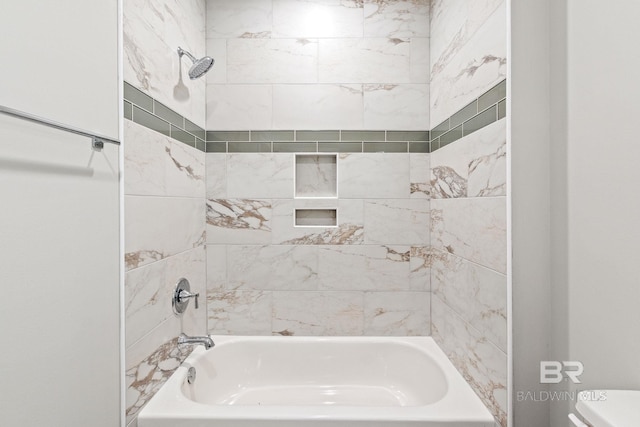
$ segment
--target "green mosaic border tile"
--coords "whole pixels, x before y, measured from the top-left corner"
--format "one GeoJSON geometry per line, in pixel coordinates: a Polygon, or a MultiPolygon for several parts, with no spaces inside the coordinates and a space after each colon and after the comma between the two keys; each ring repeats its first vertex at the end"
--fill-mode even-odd
{"type": "Polygon", "coordinates": [[[268,143],[272,152],[336,152],[347,153],[378,152],[429,153],[429,131],[383,131],[337,130],[297,130],[251,131],[207,131],[207,152],[225,152],[223,144],[228,143],[227,152],[263,152],[268,151],[268,143]]]}
{"type": "Polygon", "coordinates": [[[431,130],[430,151],[433,152],[461,138],[479,130],[488,125],[496,121],[506,117],[506,95],[507,85],[505,79],[471,102],[438,125],[431,130]]]}
{"type": "Polygon", "coordinates": [[[206,131],[175,111],[144,93],[127,82],[124,82],[124,118],[132,121],[199,150],[205,153],[206,147],[206,131]]]}
{"type": "Polygon", "coordinates": [[[204,152],[211,153],[311,152],[330,152],[353,153],[363,152],[408,153],[430,153],[505,117],[507,113],[506,102],[506,79],[505,79],[430,130],[270,130],[214,131],[206,130],[126,82],[124,84],[124,117],[204,152]]]}

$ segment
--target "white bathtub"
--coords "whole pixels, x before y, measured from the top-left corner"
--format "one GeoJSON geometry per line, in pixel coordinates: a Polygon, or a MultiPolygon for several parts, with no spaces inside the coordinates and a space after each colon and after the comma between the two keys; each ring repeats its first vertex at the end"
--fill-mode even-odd
{"type": "Polygon", "coordinates": [[[494,427],[493,417],[432,339],[428,337],[246,337],[220,336],[213,338],[217,346],[208,351],[198,346],[139,414],[138,427],[310,427],[322,426],[343,427],[352,426],[399,427],[403,426],[446,427],[494,427]],[[189,385],[186,379],[189,366],[196,369],[196,381],[189,385]]]}

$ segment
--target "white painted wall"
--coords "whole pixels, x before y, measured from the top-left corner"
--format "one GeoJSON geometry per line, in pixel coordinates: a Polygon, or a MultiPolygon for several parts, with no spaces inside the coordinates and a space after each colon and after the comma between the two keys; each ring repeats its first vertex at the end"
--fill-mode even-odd
{"type": "Polygon", "coordinates": [[[117,58],[118,52],[118,1],[91,0],[87,1],[43,2],[35,0],[3,2],[0,24],[2,35],[0,43],[0,56],[3,60],[0,89],[0,104],[65,124],[91,131],[114,139],[118,139],[119,90],[117,58]]]}
{"type": "Polygon", "coordinates": [[[0,339],[4,349],[0,358],[0,375],[3,389],[0,405],[4,425],[26,426],[67,425],[117,426],[120,419],[119,309],[118,148],[108,143],[102,153],[92,151],[89,139],[0,115],[0,191],[4,205],[0,212],[0,280],[5,296],[0,303],[0,339]]]}
{"type": "MultiPolygon", "coordinates": [[[[640,89],[636,73],[640,60],[636,43],[640,34],[634,18],[640,14],[640,4],[632,0],[616,0],[605,5],[594,0],[566,0],[547,2],[512,2],[512,146],[514,331],[514,393],[520,390],[542,390],[537,374],[539,359],[582,361],[585,370],[579,385],[563,384],[549,388],[555,390],[603,388],[640,388],[640,370],[638,366],[640,315],[639,257],[636,249],[640,231],[636,223],[640,215],[640,198],[632,187],[640,178],[637,159],[640,154],[634,121],[640,89]],[[537,87],[538,93],[527,91],[525,87],[537,87]]],[[[515,426],[570,426],[566,413],[574,410],[574,401],[515,405],[515,426]]]]}
{"type": "Polygon", "coordinates": [[[539,383],[539,361],[549,359],[549,345],[551,285],[551,248],[550,187],[550,154],[549,43],[549,2],[531,0],[527,1],[511,1],[510,11],[511,27],[509,66],[509,106],[510,136],[509,140],[510,168],[511,231],[512,253],[512,311],[510,315],[513,331],[511,339],[513,379],[509,387],[512,400],[511,425],[519,427],[541,427],[549,425],[549,403],[518,399],[518,393],[548,391],[548,386],[539,383]]]}
{"type": "Polygon", "coordinates": [[[637,132],[638,100],[640,96],[640,84],[637,71],[640,66],[640,51],[637,44],[640,34],[637,19],[640,14],[640,3],[634,0],[617,0],[604,3],[593,0],[568,0],[568,45],[567,111],[568,125],[568,268],[569,358],[583,362],[585,368],[580,388],[640,388],[640,368],[638,364],[640,349],[640,255],[638,251],[640,207],[640,196],[634,188],[640,177],[637,159],[640,155],[637,132]]]}
{"type": "MultiPolygon", "coordinates": [[[[568,270],[569,266],[568,227],[569,217],[568,212],[569,198],[568,173],[568,105],[567,101],[568,85],[568,55],[567,0],[557,1],[549,0],[549,43],[550,57],[549,62],[553,67],[549,66],[550,98],[549,118],[550,132],[549,146],[550,172],[550,203],[553,208],[550,212],[551,230],[550,238],[551,246],[549,250],[551,274],[549,311],[550,321],[549,339],[547,343],[549,360],[570,360],[569,349],[570,345],[569,324],[570,314],[568,309],[569,301],[568,270]]],[[[572,412],[574,403],[570,400],[550,404],[550,414],[549,425],[554,426],[567,426],[567,413],[572,412]]],[[[550,391],[568,392],[569,385],[565,382],[550,387],[550,391]]]]}
{"type": "MultiPolygon", "coordinates": [[[[3,347],[0,363],[2,425],[31,427],[68,425],[110,427],[119,426],[121,421],[120,311],[119,147],[108,143],[100,153],[92,150],[90,139],[0,114],[0,194],[3,198],[0,213],[0,282],[5,296],[0,301],[0,341],[3,347]]],[[[0,18],[0,53],[5,61],[1,70],[0,105],[19,110],[117,139],[119,131],[118,1],[76,1],[50,3],[30,1],[6,3],[0,18]]]]}

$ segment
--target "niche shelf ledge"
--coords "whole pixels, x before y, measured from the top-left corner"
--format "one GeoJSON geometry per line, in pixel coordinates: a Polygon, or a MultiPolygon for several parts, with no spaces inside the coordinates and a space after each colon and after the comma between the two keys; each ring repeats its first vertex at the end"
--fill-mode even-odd
{"type": "Polygon", "coordinates": [[[337,226],[337,209],[295,209],[295,226],[302,226],[307,227],[311,226],[322,227],[333,227],[337,226]]]}

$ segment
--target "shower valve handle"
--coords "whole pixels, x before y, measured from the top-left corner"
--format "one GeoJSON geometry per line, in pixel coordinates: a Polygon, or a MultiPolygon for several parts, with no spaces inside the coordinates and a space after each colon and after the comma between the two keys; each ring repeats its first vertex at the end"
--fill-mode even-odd
{"type": "Polygon", "coordinates": [[[195,300],[195,309],[198,309],[199,307],[198,301],[199,293],[189,293],[191,292],[185,290],[181,290],[178,295],[178,302],[182,302],[182,300],[185,300],[189,298],[194,298],[195,300]]]}

